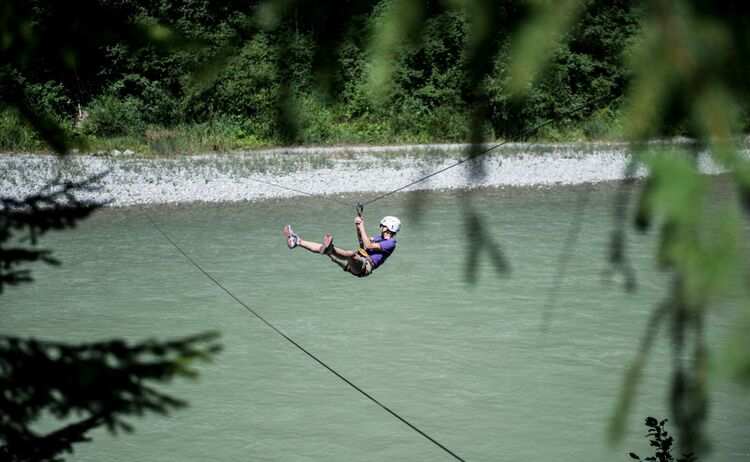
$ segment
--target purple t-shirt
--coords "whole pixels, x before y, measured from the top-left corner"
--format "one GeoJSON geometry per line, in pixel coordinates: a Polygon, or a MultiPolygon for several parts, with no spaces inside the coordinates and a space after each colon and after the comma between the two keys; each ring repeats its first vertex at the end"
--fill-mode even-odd
{"type": "Polygon", "coordinates": [[[380,250],[371,249],[367,249],[367,252],[372,259],[376,267],[380,267],[396,248],[396,240],[392,238],[386,239],[381,236],[378,236],[371,239],[371,242],[380,244],[380,250]]]}

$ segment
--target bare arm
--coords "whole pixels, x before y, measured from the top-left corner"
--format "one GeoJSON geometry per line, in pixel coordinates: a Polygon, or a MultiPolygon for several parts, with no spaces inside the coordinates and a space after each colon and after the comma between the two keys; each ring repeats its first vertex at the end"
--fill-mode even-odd
{"type": "Polygon", "coordinates": [[[358,235],[359,239],[362,243],[365,249],[376,250],[381,250],[380,244],[372,242],[370,237],[367,234],[365,230],[364,220],[358,216],[354,220],[358,235]]]}

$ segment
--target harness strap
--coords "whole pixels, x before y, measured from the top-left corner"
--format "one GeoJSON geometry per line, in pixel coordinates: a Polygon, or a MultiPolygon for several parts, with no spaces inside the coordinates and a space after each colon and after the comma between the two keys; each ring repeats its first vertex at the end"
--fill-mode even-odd
{"type": "Polygon", "coordinates": [[[360,247],[359,249],[358,247],[358,253],[369,261],[373,269],[373,271],[376,267],[375,263],[371,257],[366,251],[364,248],[360,247]]]}

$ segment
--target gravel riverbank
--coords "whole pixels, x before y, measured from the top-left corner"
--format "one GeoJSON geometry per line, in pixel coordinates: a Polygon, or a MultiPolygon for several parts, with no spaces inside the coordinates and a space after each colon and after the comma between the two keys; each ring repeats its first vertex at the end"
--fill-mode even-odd
{"type": "MultiPolygon", "coordinates": [[[[52,155],[0,154],[0,189],[3,197],[19,198],[37,192],[52,180],[75,181],[107,172],[98,182],[101,190],[83,195],[85,199],[108,200],[114,207],[141,204],[202,202],[229,202],[293,196],[303,193],[330,195],[361,192],[386,192],[396,189],[451,166],[474,153],[469,145],[418,145],[414,146],[380,147],[292,148],[240,153],[145,158],[134,155],[76,155],[60,160],[52,155]]],[[[491,186],[549,186],[588,183],[623,179],[630,159],[626,143],[529,144],[515,143],[506,145],[434,175],[408,189],[449,189],[491,186]]],[[[707,160],[701,160],[701,169],[708,173],[721,173],[720,169],[707,160]]],[[[646,172],[640,169],[634,175],[643,176],[646,172]]]]}

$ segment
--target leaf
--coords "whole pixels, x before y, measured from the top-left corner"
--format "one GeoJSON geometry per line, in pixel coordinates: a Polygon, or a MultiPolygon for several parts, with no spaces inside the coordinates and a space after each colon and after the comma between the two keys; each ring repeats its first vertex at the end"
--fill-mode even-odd
{"type": "Polygon", "coordinates": [[[582,12],[583,2],[572,0],[546,1],[541,0],[531,0],[530,4],[532,9],[532,15],[522,26],[514,40],[511,59],[509,88],[512,94],[519,96],[525,94],[530,90],[533,80],[538,76],[565,32],[574,22],[582,12]]]}
{"type": "Polygon", "coordinates": [[[393,0],[383,3],[381,9],[375,13],[378,17],[375,26],[374,34],[371,42],[372,66],[369,75],[369,81],[376,99],[381,99],[392,84],[393,64],[400,48],[406,42],[413,39],[421,29],[424,20],[425,4],[424,0],[393,0]]]}

